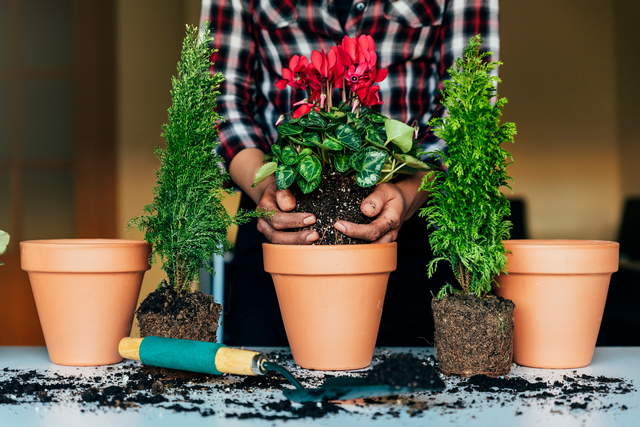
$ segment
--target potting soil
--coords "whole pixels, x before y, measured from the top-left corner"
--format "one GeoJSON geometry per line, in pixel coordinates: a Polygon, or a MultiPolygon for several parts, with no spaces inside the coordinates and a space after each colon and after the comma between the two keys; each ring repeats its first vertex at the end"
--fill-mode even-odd
{"type": "Polygon", "coordinates": [[[373,187],[363,188],[357,185],[353,177],[346,177],[339,175],[323,174],[319,187],[310,193],[304,194],[295,186],[294,193],[296,200],[295,212],[313,213],[316,217],[316,223],[304,229],[314,229],[320,237],[313,245],[321,245],[361,244],[370,242],[348,237],[336,230],[333,225],[337,220],[343,220],[359,224],[369,224],[373,219],[366,216],[360,210],[361,203],[373,192],[373,187]]]}
{"type": "Polygon", "coordinates": [[[223,307],[213,300],[213,296],[204,294],[198,291],[194,292],[184,292],[179,294],[172,288],[166,287],[151,292],[142,302],[136,313],[141,337],[151,336],[212,342],[216,342],[217,338],[218,321],[223,307]]]}

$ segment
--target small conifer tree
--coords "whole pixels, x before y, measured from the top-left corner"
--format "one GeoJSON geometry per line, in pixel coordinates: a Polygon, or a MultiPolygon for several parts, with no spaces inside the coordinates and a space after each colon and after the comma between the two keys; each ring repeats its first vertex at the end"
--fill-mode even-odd
{"type": "MultiPolygon", "coordinates": [[[[433,275],[439,261],[445,260],[449,262],[464,294],[474,294],[479,298],[491,290],[492,283],[500,272],[506,272],[506,255],[502,241],[509,238],[511,225],[504,217],[510,214],[509,202],[500,190],[504,186],[510,189],[508,183],[511,179],[504,170],[513,160],[511,154],[500,145],[505,142],[512,142],[516,132],[515,123],[500,124],[503,106],[508,102],[506,98],[494,99],[499,78],[490,74],[502,62],[484,60],[492,52],[480,53],[481,37],[477,35],[471,39],[464,51],[464,57],[456,60],[455,65],[448,70],[451,79],[444,82],[443,98],[442,103],[450,114],[444,118],[435,118],[429,123],[435,130],[436,135],[447,142],[448,150],[436,153],[443,161],[444,169],[430,172],[423,180],[421,190],[431,191],[429,204],[419,212],[435,229],[430,236],[429,241],[435,256],[429,265],[429,277],[433,275]]],[[[451,284],[446,284],[438,294],[439,298],[455,290],[451,284]]]]}
{"type": "Polygon", "coordinates": [[[212,40],[207,29],[200,36],[196,27],[187,26],[187,33],[183,43],[181,58],[177,68],[177,75],[172,78],[172,104],[168,110],[168,124],[163,124],[163,136],[166,141],[166,149],[156,148],[156,154],[162,164],[156,172],[157,178],[153,202],[144,207],[144,215],[130,220],[130,225],[137,225],[140,230],[145,232],[144,239],[152,245],[151,263],[159,256],[168,277],[159,287],[169,286],[179,293],[191,289],[191,285],[198,280],[199,270],[204,266],[210,273],[214,273],[210,260],[213,253],[223,255],[231,246],[226,237],[230,225],[246,222],[257,214],[250,212],[239,212],[231,218],[222,203],[226,194],[233,191],[223,186],[230,177],[221,166],[222,160],[215,150],[219,143],[217,125],[223,119],[215,111],[219,85],[224,79],[221,73],[211,74],[211,55],[214,51],[209,47],[212,40]]]}

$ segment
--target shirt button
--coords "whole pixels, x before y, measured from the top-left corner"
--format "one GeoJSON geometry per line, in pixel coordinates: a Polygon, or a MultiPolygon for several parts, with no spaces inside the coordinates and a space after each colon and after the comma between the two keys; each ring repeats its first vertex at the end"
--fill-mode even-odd
{"type": "Polygon", "coordinates": [[[355,7],[358,12],[362,12],[365,8],[366,6],[364,2],[363,2],[355,4],[355,7]]]}

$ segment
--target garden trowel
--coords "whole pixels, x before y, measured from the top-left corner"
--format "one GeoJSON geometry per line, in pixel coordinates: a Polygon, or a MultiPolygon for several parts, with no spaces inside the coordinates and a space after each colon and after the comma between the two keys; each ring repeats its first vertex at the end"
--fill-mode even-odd
{"type": "Polygon", "coordinates": [[[401,387],[390,385],[369,385],[366,378],[346,377],[328,378],[321,387],[313,389],[306,388],[283,366],[270,362],[266,355],[258,352],[227,347],[223,344],[149,336],[144,338],[123,338],[119,345],[119,352],[123,358],[141,361],[144,365],[218,375],[225,373],[239,375],[263,375],[270,370],[281,374],[296,388],[282,390],[285,397],[294,402],[312,402],[345,400],[403,394],[431,390],[443,390],[445,386],[435,369],[426,381],[430,385],[423,387],[401,387]]]}

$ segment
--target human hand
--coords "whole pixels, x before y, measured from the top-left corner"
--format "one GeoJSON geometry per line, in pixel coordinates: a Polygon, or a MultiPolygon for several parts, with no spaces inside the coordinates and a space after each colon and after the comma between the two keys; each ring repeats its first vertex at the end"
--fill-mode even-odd
{"type": "Polygon", "coordinates": [[[269,212],[275,212],[272,216],[264,218],[258,218],[258,223],[257,228],[267,239],[270,243],[279,244],[290,244],[301,245],[310,244],[318,240],[319,236],[317,232],[313,230],[304,230],[295,232],[287,230],[306,227],[315,223],[316,219],[314,215],[307,213],[290,213],[296,206],[295,197],[290,189],[282,190],[278,189],[275,180],[266,186],[257,205],[258,210],[269,212]]]}
{"type": "Polygon", "coordinates": [[[418,191],[424,173],[418,173],[398,183],[386,183],[376,186],[374,192],[361,203],[361,212],[368,217],[376,217],[370,224],[357,224],[346,221],[338,221],[333,225],[337,230],[350,237],[376,243],[389,243],[395,241],[401,226],[404,221],[410,218],[425,201],[428,197],[428,193],[418,191]]]}

